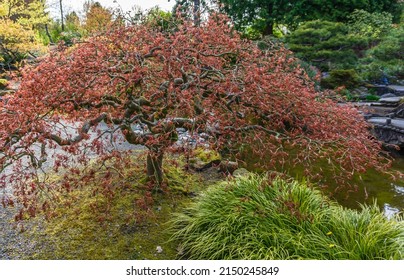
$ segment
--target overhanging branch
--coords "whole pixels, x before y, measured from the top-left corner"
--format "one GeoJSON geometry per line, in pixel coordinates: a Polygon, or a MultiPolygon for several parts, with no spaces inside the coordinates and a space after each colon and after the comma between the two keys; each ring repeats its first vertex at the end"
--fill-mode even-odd
{"type": "Polygon", "coordinates": [[[93,119],[85,122],[79,131],[79,135],[73,138],[62,138],[61,136],[54,134],[45,134],[44,137],[46,138],[54,141],[61,146],[65,146],[74,144],[79,142],[85,138],[84,136],[87,134],[91,127],[98,125],[101,121],[103,121],[107,118],[107,114],[106,113],[102,113],[101,115],[96,118],[93,119]]]}

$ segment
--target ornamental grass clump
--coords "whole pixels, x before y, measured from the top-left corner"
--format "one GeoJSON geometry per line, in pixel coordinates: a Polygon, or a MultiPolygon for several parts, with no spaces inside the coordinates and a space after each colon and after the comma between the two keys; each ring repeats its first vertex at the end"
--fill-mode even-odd
{"type": "Polygon", "coordinates": [[[306,183],[276,179],[272,182],[265,176],[251,175],[247,177],[241,177],[231,181],[221,183],[207,190],[179,214],[176,214],[172,220],[173,239],[180,242],[181,257],[191,259],[404,259],[404,223],[400,217],[386,218],[376,205],[362,207],[361,211],[347,209],[328,199],[318,190],[308,187],[306,183]]]}

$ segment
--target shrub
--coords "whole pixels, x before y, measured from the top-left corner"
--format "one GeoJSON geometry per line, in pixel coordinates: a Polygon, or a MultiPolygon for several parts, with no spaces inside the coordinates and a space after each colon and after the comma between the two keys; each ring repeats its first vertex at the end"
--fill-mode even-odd
{"type": "Polygon", "coordinates": [[[309,188],[306,183],[276,179],[271,182],[265,177],[252,175],[248,177],[241,177],[229,182],[225,182],[210,188],[180,213],[172,219],[173,240],[180,240],[180,247],[187,258],[194,259],[402,259],[404,255],[404,223],[398,216],[388,220],[376,205],[370,206],[363,206],[361,211],[346,209],[329,200],[317,190],[309,188]]]}
{"type": "Polygon", "coordinates": [[[377,13],[371,13],[364,10],[355,10],[349,17],[349,25],[350,33],[364,38],[370,40],[374,40],[378,39],[389,31],[391,28],[393,17],[390,13],[385,12],[377,13]]]}
{"type": "Polygon", "coordinates": [[[321,80],[321,86],[325,88],[334,89],[338,87],[343,86],[347,88],[354,88],[360,85],[360,79],[358,75],[355,70],[351,69],[345,70],[342,69],[338,70],[334,70],[330,72],[330,76],[321,80]]]}
{"type": "Polygon", "coordinates": [[[404,57],[403,53],[404,39],[404,27],[400,25],[400,27],[392,29],[381,41],[378,45],[368,50],[365,58],[362,58],[360,68],[362,77],[371,81],[379,81],[385,77],[389,78],[389,80],[402,79],[404,76],[404,57]]]}
{"type": "Polygon", "coordinates": [[[366,41],[362,38],[350,35],[348,26],[342,23],[316,20],[303,23],[292,33],[286,38],[289,48],[301,59],[311,63],[322,71],[329,71],[335,69],[347,69],[352,68],[357,64],[358,56],[356,52],[361,49],[366,45],[366,41]]]}
{"type": "Polygon", "coordinates": [[[366,97],[367,102],[368,101],[376,101],[380,100],[380,97],[376,95],[372,94],[368,95],[366,97]]]}

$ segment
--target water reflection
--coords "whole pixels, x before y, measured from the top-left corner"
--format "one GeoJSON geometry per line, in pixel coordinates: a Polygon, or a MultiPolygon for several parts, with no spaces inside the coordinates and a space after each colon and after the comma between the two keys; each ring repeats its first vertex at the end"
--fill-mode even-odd
{"type": "Polygon", "coordinates": [[[398,185],[392,184],[392,187],[393,185],[395,192],[396,190],[397,195],[404,195],[404,187],[398,185]]]}
{"type": "MultiPolygon", "coordinates": [[[[363,180],[362,182],[356,181],[359,187],[359,191],[351,194],[347,198],[340,194],[335,196],[335,199],[341,204],[346,207],[358,209],[360,208],[359,204],[371,204],[375,199],[381,209],[383,209],[386,216],[390,217],[398,213],[404,213],[404,180],[393,181],[392,178],[379,172],[370,170],[366,174],[362,176],[363,180]]],[[[395,170],[404,173],[404,158],[396,158],[390,170],[395,170]]]]}
{"type": "Polygon", "coordinates": [[[383,208],[385,216],[388,218],[390,218],[394,216],[396,214],[400,212],[400,210],[394,207],[393,207],[387,203],[385,203],[383,208]]]}

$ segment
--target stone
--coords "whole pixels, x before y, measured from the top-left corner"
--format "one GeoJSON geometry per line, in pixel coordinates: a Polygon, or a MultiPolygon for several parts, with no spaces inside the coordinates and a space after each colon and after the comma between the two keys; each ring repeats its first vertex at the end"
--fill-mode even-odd
{"type": "Polygon", "coordinates": [[[367,99],[368,94],[364,93],[361,93],[358,97],[358,99],[362,101],[366,101],[367,99]]]}
{"type": "Polygon", "coordinates": [[[365,87],[361,87],[354,89],[352,92],[353,94],[362,96],[366,96],[370,93],[368,93],[368,89],[365,87]]]}
{"type": "Polygon", "coordinates": [[[15,90],[10,90],[12,89],[8,90],[0,90],[0,96],[4,96],[10,94],[14,94],[15,92],[15,90]]]}
{"type": "Polygon", "coordinates": [[[384,94],[380,97],[383,98],[390,98],[397,97],[395,94],[391,93],[386,93],[388,94],[384,94]]]}
{"type": "Polygon", "coordinates": [[[368,88],[364,86],[362,86],[357,89],[363,92],[368,92],[368,88]]]}
{"type": "Polygon", "coordinates": [[[159,254],[163,252],[163,250],[161,246],[157,246],[156,248],[156,252],[159,253],[159,254]]]}
{"type": "Polygon", "coordinates": [[[390,97],[386,98],[382,98],[378,101],[383,104],[393,106],[397,106],[401,100],[401,97],[390,97]]]}
{"type": "Polygon", "coordinates": [[[194,158],[190,159],[190,167],[193,169],[198,170],[202,170],[205,166],[207,163],[198,159],[199,158],[194,158]]]}
{"type": "Polygon", "coordinates": [[[404,103],[400,104],[396,109],[394,109],[393,115],[394,113],[393,117],[404,118],[404,103]]]}
{"type": "Polygon", "coordinates": [[[233,174],[233,173],[237,168],[238,170],[238,164],[237,162],[229,161],[225,160],[220,162],[219,167],[220,171],[226,173],[233,174]]]}
{"type": "Polygon", "coordinates": [[[244,168],[239,168],[237,169],[233,172],[233,176],[236,177],[241,177],[246,176],[250,174],[250,172],[244,168]]]}
{"type": "Polygon", "coordinates": [[[209,139],[210,138],[209,134],[205,133],[200,133],[200,135],[199,136],[203,139],[209,139]]]}
{"type": "Polygon", "coordinates": [[[400,95],[400,96],[404,95],[404,86],[398,85],[390,85],[389,84],[388,89],[393,91],[396,95],[400,95]]]}
{"type": "Polygon", "coordinates": [[[194,158],[190,159],[190,168],[195,170],[199,172],[203,171],[207,169],[215,166],[220,165],[220,160],[214,160],[208,163],[203,161],[198,158],[194,158]]]}

